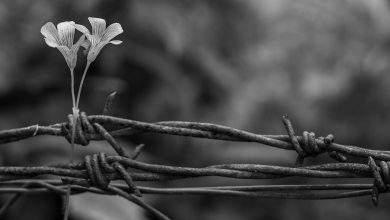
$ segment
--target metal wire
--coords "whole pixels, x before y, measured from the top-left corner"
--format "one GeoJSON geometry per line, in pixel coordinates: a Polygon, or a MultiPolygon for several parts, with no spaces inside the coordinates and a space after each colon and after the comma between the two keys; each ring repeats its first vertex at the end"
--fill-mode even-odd
{"type": "MultiPolygon", "coordinates": [[[[0,167],[0,193],[34,194],[41,193],[52,193],[65,194],[68,184],[71,189],[71,194],[77,194],[87,192],[120,196],[143,207],[159,219],[169,219],[165,215],[143,202],[140,198],[144,194],[183,195],[210,195],[289,199],[310,199],[314,200],[346,198],[371,195],[373,205],[378,205],[379,194],[390,192],[390,152],[386,151],[373,150],[352,146],[335,144],[333,134],[325,137],[316,137],[313,132],[305,132],[300,136],[296,135],[291,122],[287,116],[283,116],[283,122],[288,135],[262,135],[220,125],[206,123],[171,121],[149,123],[103,115],[96,115],[88,116],[81,112],[79,121],[74,125],[70,121],[46,126],[40,126],[36,125],[22,128],[0,131],[0,144],[8,143],[41,135],[63,136],[69,141],[71,126],[76,126],[75,144],[88,145],[90,140],[106,140],[118,154],[117,156],[108,156],[103,153],[91,155],[86,155],[83,162],[71,164],[62,164],[32,167],[24,167],[6,166],[0,167]],[[298,155],[295,165],[290,167],[258,164],[220,164],[204,167],[185,167],[146,163],[136,160],[144,145],[138,146],[132,155],[127,155],[120,145],[115,141],[114,137],[127,136],[146,132],[230,141],[254,142],[273,147],[289,150],[295,150],[298,155]],[[135,182],[144,181],[165,181],[189,178],[200,178],[210,176],[240,179],[276,179],[293,177],[298,178],[315,178],[326,179],[347,178],[359,181],[366,178],[373,179],[373,183],[338,184],[264,185],[240,186],[220,186],[177,188],[157,188],[140,186],[135,182]],[[325,153],[339,162],[309,166],[303,166],[305,157],[314,157],[325,153]],[[347,158],[351,156],[365,158],[368,163],[346,163],[347,158]],[[57,176],[57,180],[36,179],[43,175],[57,176]],[[117,180],[122,181],[127,184],[112,183],[117,180]],[[116,127],[108,132],[105,127],[116,127]]],[[[11,204],[7,203],[0,212],[0,216],[11,204]]]]}

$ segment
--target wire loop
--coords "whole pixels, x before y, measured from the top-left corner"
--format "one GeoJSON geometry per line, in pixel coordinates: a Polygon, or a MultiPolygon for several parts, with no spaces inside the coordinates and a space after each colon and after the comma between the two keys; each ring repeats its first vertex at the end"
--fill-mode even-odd
{"type": "Polygon", "coordinates": [[[371,171],[374,178],[374,180],[371,199],[372,198],[373,205],[377,206],[379,201],[379,194],[387,191],[387,184],[390,184],[389,179],[390,174],[389,171],[389,162],[380,161],[379,164],[379,168],[376,164],[375,161],[372,157],[368,157],[368,165],[371,171]]]}
{"type": "Polygon", "coordinates": [[[79,118],[77,118],[76,123],[75,125],[74,124],[72,114],[68,115],[68,123],[66,123],[61,126],[61,130],[64,135],[64,136],[69,143],[71,142],[71,138],[72,136],[71,132],[73,127],[74,126],[76,126],[75,132],[76,131],[74,139],[75,144],[86,146],[88,145],[90,141],[89,136],[96,133],[95,129],[91,124],[88,119],[85,113],[86,112],[81,112],[79,118]]]}
{"type": "Polygon", "coordinates": [[[136,185],[127,170],[118,162],[114,162],[110,165],[107,161],[106,156],[103,152],[98,153],[100,154],[86,155],[84,158],[84,164],[87,174],[86,179],[91,186],[95,186],[99,188],[105,189],[109,186],[111,179],[113,173],[117,174],[126,182],[129,187],[129,191],[140,197],[142,196],[136,185]]]}

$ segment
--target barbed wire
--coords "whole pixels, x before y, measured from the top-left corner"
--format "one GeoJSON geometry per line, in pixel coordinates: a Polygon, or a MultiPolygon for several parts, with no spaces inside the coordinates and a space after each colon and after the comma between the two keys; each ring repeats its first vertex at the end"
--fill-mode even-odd
{"type": "Polygon", "coordinates": [[[120,196],[142,207],[147,210],[159,219],[170,219],[166,216],[141,200],[142,194],[185,195],[214,195],[289,199],[309,199],[313,200],[355,197],[371,195],[373,205],[378,205],[379,193],[389,193],[390,175],[390,152],[363,148],[335,143],[333,135],[328,135],[324,137],[316,137],[314,133],[305,131],[299,136],[295,135],[292,124],[287,116],[283,116],[283,122],[288,135],[261,135],[221,125],[206,123],[175,121],[169,121],[150,123],[104,115],[95,115],[87,116],[83,111],[77,123],[73,125],[71,116],[68,117],[68,121],[47,126],[36,125],[20,128],[0,131],[0,144],[13,142],[41,135],[63,136],[70,142],[71,136],[71,127],[76,126],[75,144],[88,145],[90,140],[105,140],[111,145],[118,155],[113,157],[102,153],[84,156],[84,162],[31,167],[4,166],[0,167],[0,193],[17,193],[0,210],[1,217],[17,198],[21,194],[53,193],[66,194],[68,186],[72,195],[87,192],[120,196]],[[298,155],[294,167],[257,164],[219,164],[199,168],[162,165],[143,162],[136,160],[145,145],[138,145],[131,155],[127,155],[121,146],[116,142],[115,137],[130,136],[139,133],[155,133],[230,141],[249,142],[254,142],[269,146],[287,150],[295,150],[298,155]],[[209,176],[240,179],[276,179],[293,177],[326,179],[345,178],[362,180],[366,178],[374,180],[372,184],[363,183],[345,184],[339,183],[335,184],[267,185],[235,186],[225,186],[162,188],[140,186],[134,182],[149,181],[165,181],[189,178],[200,178],[209,176]],[[326,153],[338,162],[308,166],[303,166],[305,157],[314,157],[326,153]],[[367,163],[346,163],[349,156],[366,158],[367,163]],[[38,179],[48,175],[56,177],[56,179],[38,179]],[[111,181],[123,181],[127,184],[116,183],[111,181]],[[108,132],[106,127],[116,127],[108,132]]]}

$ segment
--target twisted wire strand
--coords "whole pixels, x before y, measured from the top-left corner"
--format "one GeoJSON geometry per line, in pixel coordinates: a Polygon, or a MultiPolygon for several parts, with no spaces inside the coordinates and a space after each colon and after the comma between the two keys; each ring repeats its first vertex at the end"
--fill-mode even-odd
{"type": "MultiPolygon", "coordinates": [[[[135,181],[157,181],[167,179],[177,179],[210,176],[219,176],[232,178],[249,179],[269,179],[296,176],[303,177],[326,178],[375,178],[374,184],[371,184],[371,188],[381,182],[385,184],[380,186],[381,192],[387,192],[387,186],[389,183],[385,178],[387,174],[384,174],[386,171],[377,166],[374,173],[372,170],[372,163],[373,159],[371,158],[368,165],[356,163],[336,163],[302,167],[287,167],[252,164],[232,164],[218,165],[202,168],[180,167],[151,164],[136,161],[125,157],[117,156],[106,156],[107,163],[119,163],[125,168],[135,169],[140,171],[124,171],[135,181]]],[[[94,171],[86,171],[89,169],[98,169],[98,166],[88,168],[88,163],[84,162],[85,164],[80,163],[74,165],[70,168],[59,168],[55,166],[47,167],[0,167],[0,175],[4,174],[21,175],[23,176],[27,174],[32,176],[49,175],[87,180],[88,186],[97,186],[104,189],[107,186],[102,186],[91,181],[94,171]]],[[[106,176],[111,180],[126,179],[117,173],[106,176]]],[[[134,192],[135,182],[128,184],[129,191],[134,192]]],[[[67,165],[56,165],[60,167],[64,167],[67,165]]]]}
{"type": "MultiPolygon", "coordinates": [[[[40,135],[62,136],[70,142],[72,126],[76,127],[75,144],[87,146],[91,140],[104,140],[108,142],[118,155],[114,156],[108,156],[102,153],[85,156],[83,162],[77,163],[30,167],[0,166],[0,193],[18,193],[0,211],[0,217],[21,193],[52,193],[65,194],[69,185],[73,194],[88,192],[120,196],[142,207],[154,215],[158,219],[170,219],[140,199],[143,193],[150,194],[181,195],[214,195],[288,199],[331,199],[364,196],[370,195],[374,205],[378,205],[380,194],[389,192],[390,176],[390,152],[386,151],[373,150],[352,146],[338,144],[334,142],[334,136],[330,134],[325,137],[318,137],[312,132],[304,131],[301,136],[296,136],[292,123],[287,116],[283,116],[283,123],[288,135],[261,135],[217,124],[175,121],[168,121],[153,123],[149,123],[103,115],[96,115],[88,116],[82,111],[76,124],[72,124],[72,120],[69,116],[67,122],[44,126],[36,125],[22,128],[0,131],[0,144],[8,143],[40,135]],[[128,155],[113,137],[127,136],[146,132],[229,141],[256,142],[265,145],[297,152],[297,159],[294,167],[257,164],[220,164],[197,168],[189,167],[171,166],[141,162],[136,160],[145,145],[138,145],[132,154],[128,155]],[[271,179],[295,177],[328,179],[343,178],[373,178],[373,184],[367,184],[268,185],[246,186],[222,186],[175,188],[158,188],[139,186],[136,181],[164,181],[191,178],[211,177],[210,176],[241,179],[271,179]],[[329,156],[339,162],[311,166],[303,166],[305,157],[314,157],[327,152],[329,156]],[[346,162],[349,156],[367,158],[367,164],[346,162]],[[46,175],[57,176],[62,180],[40,180],[34,179],[46,175]],[[105,130],[107,125],[116,127],[116,130],[105,130]],[[116,180],[122,180],[125,184],[111,183],[116,180]]],[[[105,106],[104,115],[109,112],[110,106],[105,106]]]]}
{"type": "MultiPolygon", "coordinates": [[[[326,199],[345,198],[371,195],[371,189],[374,184],[321,184],[309,185],[261,185],[239,186],[196,187],[162,188],[139,186],[139,190],[144,194],[182,195],[211,195],[234,196],[248,197],[267,198],[292,199],[308,200],[317,199],[326,199]],[[322,191],[327,191],[324,193],[320,192],[322,191]]],[[[34,182],[34,180],[23,180],[20,182],[10,182],[1,184],[0,193],[14,193],[33,194],[54,193],[65,194],[67,185],[60,181],[52,180],[42,180],[38,182],[34,182]],[[34,183],[35,187],[20,187],[20,183],[34,183]],[[58,188],[55,190],[52,188],[58,188]]],[[[94,187],[89,187],[78,185],[71,185],[72,194],[78,194],[87,192],[91,192],[99,194],[115,195],[117,194],[112,191],[94,187]]],[[[131,192],[131,191],[126,184],[113,183],[111,186],[122,190],[126,192],[131,192]]],[[[387,193],[390,191],[386,191],[383,193],[387,193]]]]}
{"type": "MultiPolygon", "coordinates": [[[[207,123],[173,121],[167,122],[148,123],[127,119],[104,115],[92,115],[87,117],[89,122],[96,122],[100,124],[123,127],[107,132],[113,137],[129,136],[138,133],[148,132],[182,136],[189,136],[194,137],[229,141],[250,142],[257,142],[269,146],[289,150],[295,150],[288,135],[261,135],[225,126],[207,123]]],[[[60,136],[67,137],[67,131],[61,128],[69,124],[66,122],[45,126],[37,126],[35,125],[22,128],[13,129],[0,131],[0,144],[13,142],[33,137],[34,132],[35,136],[46,135],[60,136]]],[[[390,161],[390,151],[385,151],[373,150],[355,146],[338,144],[333,142],[329,144],[325,143],[320,137],[315,140],[319,148],[328,152],[337,152],[352,156],[368,158],[370,156],[377,160],[390,161]]],[[[105,140],[100,134],[92,133],[86,133],[87,140],[105,140]]],[[[296,136],[299,143],[303,143],[303,136],[296,136]]]]}

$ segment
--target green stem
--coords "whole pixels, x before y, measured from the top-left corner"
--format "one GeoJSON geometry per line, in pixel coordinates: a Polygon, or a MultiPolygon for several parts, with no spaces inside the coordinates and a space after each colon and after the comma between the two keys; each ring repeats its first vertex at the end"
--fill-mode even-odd
{"type": "Polygon", "coordinates": [[[79,87],[77,96],[76,103],[75,107],[78,109],[81,93],[84,82],[86,75],[87,72],[91,63],[92,62],[87,61],[86,67],[85,67],[84,71],[79,87]]]}

